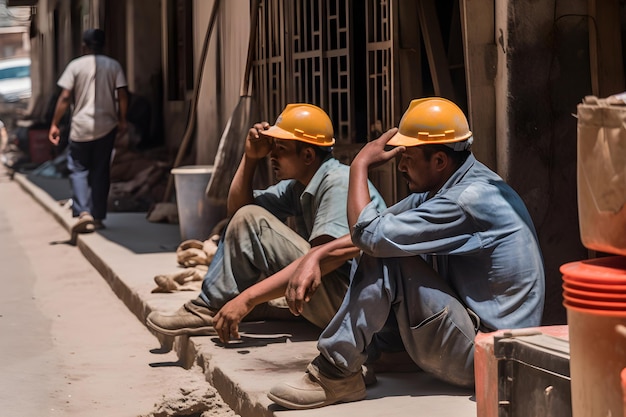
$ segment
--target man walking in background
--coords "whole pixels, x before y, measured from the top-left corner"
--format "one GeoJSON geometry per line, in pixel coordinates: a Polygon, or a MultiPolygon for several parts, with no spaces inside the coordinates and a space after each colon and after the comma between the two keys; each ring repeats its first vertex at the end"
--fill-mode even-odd
{"type": "Polygon", "coordinates": [[[110,185],[110,161],[116,135],[126,130],[126,117],[128,102],[126,78],[120,64],[115,60],[103,54],[105,35],[101,29],[88,29],[83,34],[83,43],[84,55],[71,61],[66,68],[57,83],[62,89],[58,99],[49,132],[49,141],[58,146],[60,138],[59,124],[69,105],[74,103],[69,140],[68,166],[73,197],[72,209],[74,217],[79,218],[72,228],[72,233],[87,233],[104,227],[102,221],[106,217],[108,196],[110,185]]]}

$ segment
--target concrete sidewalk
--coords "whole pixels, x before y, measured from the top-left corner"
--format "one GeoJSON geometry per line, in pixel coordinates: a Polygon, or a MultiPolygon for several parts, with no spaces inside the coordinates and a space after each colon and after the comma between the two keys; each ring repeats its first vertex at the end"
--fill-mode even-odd
{"type": "MultiPolygon", "coordinates": [[[[202,367],[208,380],[218,391],[227,404],[242,417],[275,416],[337,416],[356,415],[360,417],[417,415],[432,417],[476,417],[475,392],[447,385],[423,373],[377,373],[378,382],[367,390],[367,398],[363,401],[335,405],[315,410],[289,411],[275,405],[265,395],[274,384],[300,377],[309,361],[317,355],[316,342],[319,330],[305,322],[269,322],[242,323],[240,328],[242,340],[224,346],[215,337],[180,337],[174,338],[155,335],[162,348],[154,352],[175,349],[185,367],[197,363],[202,367]]],[[[186,301],[196,296],[194,292],[151,293],[156,286],[153,279],[155,275],[177,272],[176,251],[181,238],[178,225],[148,223],[145,213],[109,213],[106,222],[106,229],[91,234],[79,235],[76,243],[86,258],[94,265],[116,294],[143,324],[150,311],[175,311],[186,301]]],[[[14,179],[61,224],[69,230],[73,222],[71,211],[59,202],[69,190],[68,181],[34,177],[16,173],[14,179]]]]}

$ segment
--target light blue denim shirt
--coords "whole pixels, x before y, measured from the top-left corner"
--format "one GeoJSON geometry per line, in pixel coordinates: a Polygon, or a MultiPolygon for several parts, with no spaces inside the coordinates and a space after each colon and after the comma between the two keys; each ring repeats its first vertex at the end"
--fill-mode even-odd
{"type": "MultiPolygon", "coordinates": [[[[330,155],[322,164],[306,187],[294,180],[284,180],[264,190],[254,190],[255,203],[263,207],[283,221],[293,216],[295,221],[295,231],[309,242],[320,236],[327,235],[336,239],[349,233],[347,217],[347,197],[349,178],[349,166],[342,164],[330,155]]],[[[385,202],[371,182],[369,186],[373,205],[378,211],[386,208],[385,202]]]]}
{"type": "Polygon", "coordinates": [[[402,257],[419,255],[432,262],[438,272],[458,294],[461,301],[481,318],[482,324],[491,330],[537,326],[541,323],[545,294],[545,284],[543,261],[534,227],[529,214],[520,196],[496,174],[470,155],[466,161],[431,199],[426,200],[426,194],[413,194],[382,212],[371,203],[361,212],[351,240],[364,252],[376,257],[402,257]]]}

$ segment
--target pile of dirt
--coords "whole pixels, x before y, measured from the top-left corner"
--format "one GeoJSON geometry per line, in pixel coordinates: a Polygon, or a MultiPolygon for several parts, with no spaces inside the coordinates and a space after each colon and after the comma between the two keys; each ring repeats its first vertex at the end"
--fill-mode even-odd
{"type": "Polygon", "coordinates": [[[174,387],[169,394],[163,395],[163,399],[160,403],[156,404],[154,410],[148,414],[139,417],[239,417],[231,408],[226,405],[214,387],[213,387],[205,380],[200,368],[192,369],[184,379],[177,379],[178,389],[174,387]]]}

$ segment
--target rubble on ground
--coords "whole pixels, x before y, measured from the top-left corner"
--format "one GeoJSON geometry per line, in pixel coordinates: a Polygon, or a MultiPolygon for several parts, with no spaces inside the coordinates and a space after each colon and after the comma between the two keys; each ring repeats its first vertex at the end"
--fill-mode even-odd
{"type": "Polygon", "coordinates": [[[201,371],[197,370],[197,372],[190,372],[186,378],[177,381],[179,388],[168,394],[164,395],[161,403],[155,405],[154,410],[148,414],[139,417],[181,417],[185,416],[204,417],[239,417],[236,413],[225,404],[215,388],[206,381],[201,371]]]}

